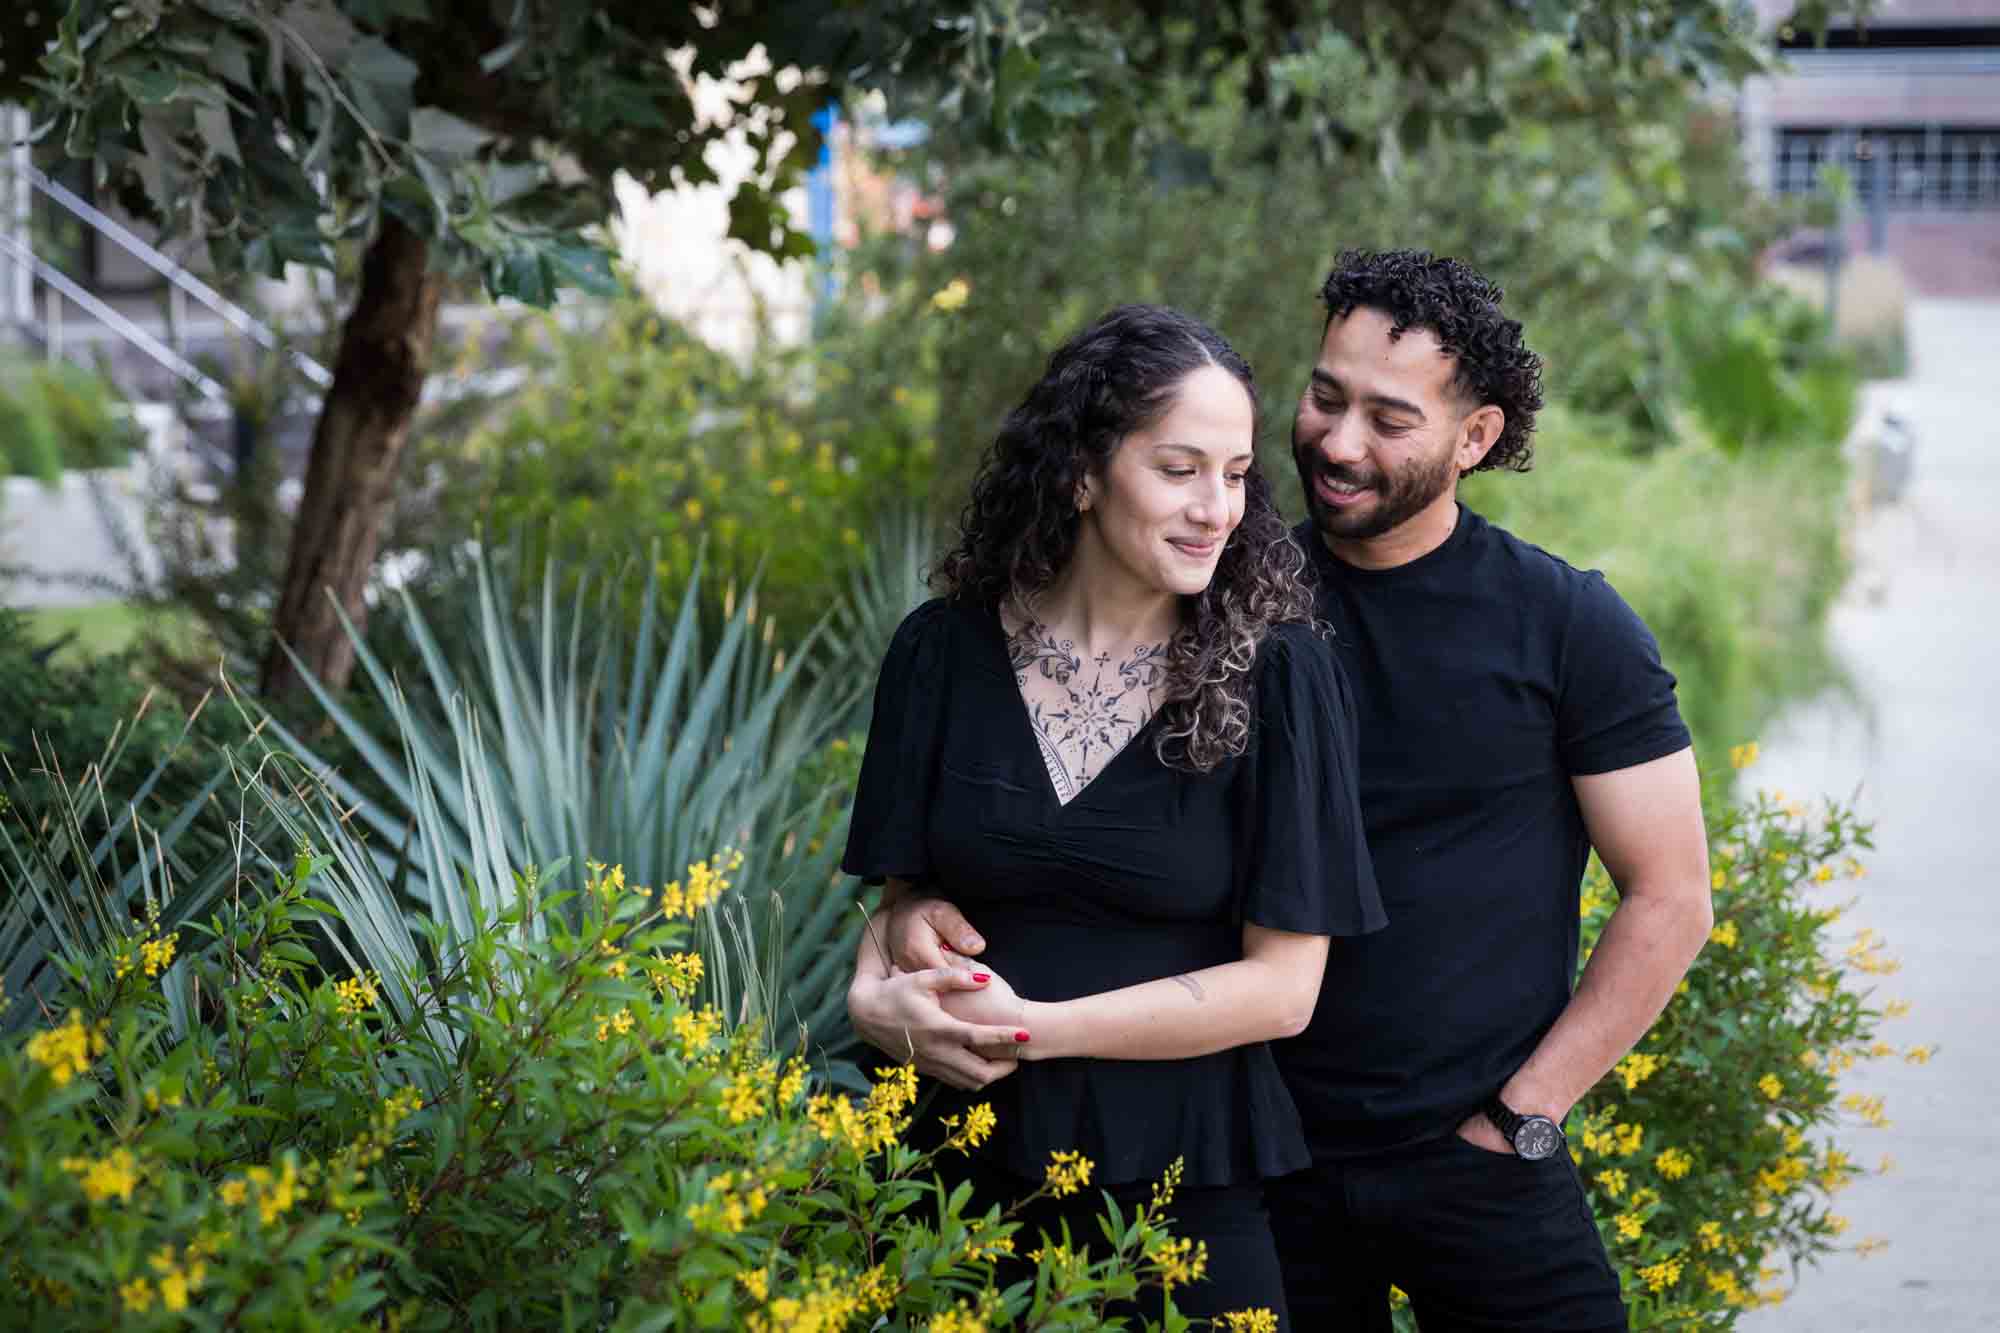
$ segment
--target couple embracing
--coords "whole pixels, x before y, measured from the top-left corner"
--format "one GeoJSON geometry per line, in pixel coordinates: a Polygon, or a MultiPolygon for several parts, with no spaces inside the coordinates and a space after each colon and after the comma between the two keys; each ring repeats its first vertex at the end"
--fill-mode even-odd
{"type": "MultiPolygon", "coordinates": [[[[1207,1278],[1175,1296],[1190,1316],[1267,1306],[1294,1330],[1388,1329],[1390,1284],[1408,1292],[1423,1330],[1623,1330],[1626,1310],[1560,1127],[1569,1108],[1646,1032],[1710,929],[1706,848],[1691,743],[1652,635],[1604,580],[1524,543],[1457,503],[1461,475],[1527,465],[1542,370],[1492,284],[1458,261],[1407,251],[1343,254],[1322,288],[1326,322],[1291,434],[1310,517],[1288,533],[1253,456],[1258,402],[1249,366],[1216,332],[1176,310],[1117,308],[1061,346],[987,452],[932,600],[904,620],[883,663],[844,867],[885,887],[884,910],[857,956],[848,1009],[864,1038],[938,1081],[932,1117],[991,1101],[999,1127],[979,1155],[953,1164],[985,1202],[1032,1195],[1052,1151],[1081,1151],[1114,1198],[1137,1201],[1180,1158],[1175,1231],[1207,1245],[1207,1278]],[[1579,883],[1593,847],[1617,884],[1619,904],[1578,980],[1579,883]]],[[[1096,1237],[1094,1191],[1030,1207],[1023,1230],[1096,1237]]]]}

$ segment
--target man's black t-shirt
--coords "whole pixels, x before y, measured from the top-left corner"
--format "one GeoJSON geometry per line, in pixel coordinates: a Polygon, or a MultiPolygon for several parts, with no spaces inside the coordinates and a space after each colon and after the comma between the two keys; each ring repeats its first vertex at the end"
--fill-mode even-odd
{"type": "Polygon", "coordinates": [[[1461,508],[1454,532],[1441,547],[1410,563],[1383,571],[1354,568],[1330,555],[1309,522],[1297,531],[1319,578],[1318,603],[1354,692],[1359,736],[1361,808],[1388,926],[1375,934],[1333,939],[1321,999],[1308,1032],[1275,1047],[1316,1160],[1354,1156],[1444,1135],[1480,1106],[1522,1065],[1569,1001],[1577,968],[1580,882],[1590,851],[1571,777],[1614,771],[1676,752],[1691,744],[1653,635],[1598,573],[1580,571],[1461,508]]]}

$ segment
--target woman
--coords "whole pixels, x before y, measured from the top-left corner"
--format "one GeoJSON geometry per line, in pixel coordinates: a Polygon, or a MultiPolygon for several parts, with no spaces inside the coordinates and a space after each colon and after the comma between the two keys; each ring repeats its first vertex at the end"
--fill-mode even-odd
{"type": "MultiPolygon", "coordinates": [[[[1092,1183],[1139,1202],[1177,1158],[1185,1162],[1174,1228],[1208,1246],[1208,1280],[1176,1294],[1184,1314],[1284,1305],[1259,1182],[1307,1164],[1296,1114],[1264,1042],[1302,1030],[1318,998],[1329,935],[1363,933],[1384,924],[1356,808],[1351,707],[1330,650],[1312,631],[1302,565],[1254,461],[1255,397],[1249,366],[1214,331],[1161,306],[1117,308],[1065,344],[1001,430],[974,483],[959,542],[938,567],[941,594],[900,626],[883,665],[844,867],[900,896],[913,884],[941,885],[985,933],[985,989],[951,996],[946,1006],[1007,1040],[1020,1072],[980,1091],[941,1089],[929,1120],[990,1100],[999,1119],[993,1141],[963,1169],[982,1199],[1010,1203],[1035,1191],[1054,1150],[1076,1150],[1096,1163],[1092,1183]]],[[[1096,1190],[1026,1214],[1028,1237],[1064,1218],[1078,1243],[1098,1241],[1096,1190]]],[[[920,973],[888,983],[909,1004],[936,988],[920,973]]],[[[866,940],[856,966],[882,967],[866,940]]]]}

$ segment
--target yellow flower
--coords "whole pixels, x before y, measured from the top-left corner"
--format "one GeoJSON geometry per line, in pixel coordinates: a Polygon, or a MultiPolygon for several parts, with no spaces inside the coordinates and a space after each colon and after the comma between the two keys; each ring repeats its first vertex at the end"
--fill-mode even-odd
{"type": "Polygon", "coordinates": [[[1739,941],[1739,932],[1737,924],[1733,921],[1725,921],[1715,925],[1710,934],[1710,940],[1725,947],[1735,947],[1739,941]]]}
{"type": "Polygon", "coordinates": [[[1782,1082],[1775,1074],[1767,1073],[1757,1081],[1756,1086],[1767,1098],[1774,1101],[1779,1099],[1783,1095],[1784,1087],[1782,1082]]]}
{"type": "Polygon", "coordinates": [[[274,1223],[297,1202],[299,1179],[295,1163],[288,1158],[275,1178],[270,1170],[264,1167],[250,1167],[246,1173],[249,1179],[257,1188],[257,1202],[260,1221],[267,1226],[274,1223]]]}
{"type": "Polygon", "coordinates": [[[1848,1228],[1850,1224],[1849,1219],[1842,1215],[1828,1214],[1826,1220],[1830,1233],[1836,1236],[1843,1234],[1848,1228]]]}
{"type": "Polygon", "coordinates": [[[1712,890],[1720,891],[1727,885],[1727,874],[1725,870],[1718,868],[1712,872],[1711,879],[1712,890]]]}
{"type": "Polygon", "coordinates": [[[698,522],[703,518],[704,508],[700,498],[690,498],[683,504],[683,512],[689,523],[698,522]]]}
{"type": "Polygon", "coordinates": [[[1640,1150],[1644,1132],[1643,1126],[1635,1124],[1618,1124],[1614,1130],[1618,1155],[1627,1156],[1635,1154],[1640,1150]]]}
{"type": "Polygon", "coordinates": [[[1686,1176],[1692,1168],[1692,1158],[1688,1153],[1676,1147],[1670,1147],[1661,1151],[1655,1159],[1655,1165],[1661,1176],[1669,1180],[1677,1180],[1686,1176]]]}
{"type": "Polygon", "coordinates": [[[335,986],[337,1012],[343,1016],[357,1016],[376,1004],[378,997],[374,985],[366,978],[357,977],[339,982],[335,986]]]}
{"type": "MultiPolygon", "coordinates": [[[[1619,1061],[1613,1071],[1623,1080],[1626,1091],[1631,1091],[1658,1071],[1664,1061],[1659,1056],[1637,1052],[1633,1052],[1619,1061]]],[[[1587,1138],[1586,1146],[1595,1149],[1587,1138]]]]}
{"type": "Polygon", "coordinates": [[[684,999],[692,995],[704,976],[704,965],[700,953],[678,952],[667,956],[663,961],[664,970],[654,975],[655,985],[664,989],[670,989],[677,995],[684,999]]]}
{"type": "Polygon", "coordinates": [[[1928,1062],[1934,1053],[1935,1049],[1932,1045],[1920,1045],[1909,1048],[1903,1055],[1907,1063],[1920,1065],[1928,1062]]]}
{"type": "Polygon", "coordinates": [[[736,1075],[723,1093],[723,1106],[732,1124],[739,1124],[764,1113],[765,1107],[764,1079],[759,1076],[761,1071],[744,1071],[736,1075]]]}
{"type": "Polygon", "coordinates": [[[1884,1007],[1883,1016],[1889,1019],[1897,1019],[1907,1016],[1911,1008],[1909,1002],[1905,1000],[1896,1000],[1890,1002],[1884,1007]]]}
{"type": "Polygon", "coordinates": [[[124,1308],[127,1312],[141,1314],[150,1310],[154,1297],[150,1282],[143,1277],[138,1277],[122,1285],[119,1289],[124,1308]]]}
{"type": "Polygon", "coordinates": [[[1834,872],[1831,866],[1823,864],[1816,869],[1811,877],[1814,883],[1823,884],[1831,881],[1834,877],[1834,872]]]}
{"type": "Polygon", "coordinates": [[[1090,1160],[1073,1151],[1055,1151],[1046,1172],[1046,1185],[1055,1197],[1061,1198],[1078,1193],[1081,1188],[1088,1185],[1094,1165],[1090,1160]]]}
{"type": "Polygon", "coordinates": [[[178,931],[163,938],[145,940],[141,945],[141,965],[148,979],[155,978],[171,964],[177,947],[178,931]]]}
{"type": "Polygon", "coordinates": [[[37,1034],[26,1044],[26,1052],[30,1059],[48,1069],[53,1080],[58,1087],[66,1086],[72,1078],[88,1071],[93,1052],[102,1054],[103,1042],[101,1035],[95,1036],[84,1026],[78,1013],[72,1010],[64,1025],[37,1034]]]}
{"type": "Polygon", "coordinates": [[[1162,1287],[1169,1295],[1174,1287],[1187,1285],[1200,1280],[1205,1276],[1207,1259],[1206,1244],[1185,1238],[1165,1240],[1151,1256],[1158,1269],[1162,1287]]]}
{"type": "Polygon", "coordinates": [[[1670,1258],[1638,1270],[1638,1275],[1646,1284],[1649,1290],[1655,1293],[1661,1292],[1678,1282],[1683,1268],[1683,1261],[1677,1258],[1670,1258]]]}
{"type": "Polygon", "coordinates": [[[1867,1258],[1887,1247],[1888,1243],[1887,1239],[1882,1237],[1871,1237],[1863,1240],[1856,1245],[1855,1250],[1857,1257],[1867,1258]]]}
{"type": "Polygon", "coordinates": [[[997,1123],[997,1117],[989,1103],[980,1103],[968,1108],[964,1115],[962,1124],[959,1116],[943,1117],[942,1123],[953,1131],[946,1141],[946,1147],[966,1152],[988,1140],[997,1123]]]}
{"type": "Polygon", "coordinates": [[[1639,1238],[1645,1226],[1645,1218],[1636,1211],[1620,1214],[1614,1219],[1618,1234],[1621,1239],[1631,1240],[1639,1238]]]}
{"type": "Polygon", "coordinates": [[[231,1207],[240,1207],[247,1200],[247,1183],[241,1179],[231,1179],[224,1182],[218,1189],[218,1196],[225,1205],[231,1207]]]}
{"type": "Polygon", "coordinates": [[[1753,741],[1733,746],[1730,751],[1730,760],[1733,768],[1739,770],[1747,767],[1756,762],[1759,755],[1759,745],[1753,741]]]}
{"type": "Polygon", "coordinates": [[[1597,1172],[1596,1181],[1605,1191],[1609,1197],[1618,1198],[1626,1189],[1628,1181],[1626,1172],[1620,1169],[1612,1168],[1597,1172]]]}
{"type": "Polygon", "coordinates": [[[1223,1326],[1227,1333],[1277,1333],[1278,1325],[1275,1313],[1266,1307],[1254,1307],[1241,1311],[1226,1312],[1222,1317],[1223,1326]]]}
{"type": "Polygon", "coordinates": [[[1724,1244],[1720,1223],[1715,1221],[1706,1221],[1697,1226],[1697,1235],[1701,1248],[1705,1251],[1714,1251],[1724,1244]]]}
{"type": "Polygon", "coordinates": [[[943,288],[932,295],[931,304],[938,311],[948,313],[960,309],[967,303],[970,293],[970,287],[963,277],[955,277],[943,288]]]}
{"type": "Polygon", "coordinates": [[[95,1204],[116,1196],[121,1203],[129,1203],[139,1180],[138,1162],[129,1150],[119,1147],[102,1159],[67,1157],[60,1164],[64,1170],[80,1177],[80,1184],[87,1199],[95,1204]]]}
{"type": "Polygon", "coordinates": [[[973,1312],[961,1305],[936,1313],[926,1326],[928,1333],[987,1333],[988,1325],[973,1312]]]}
{"type": "Polygon", "coordinates": [[[752,1299],[761,1303],[768,1299],[769,1267],[761,1267],[756,1269],[741,1269],[734,1275],[737,1282],[741,1283],[752,1299]]]}

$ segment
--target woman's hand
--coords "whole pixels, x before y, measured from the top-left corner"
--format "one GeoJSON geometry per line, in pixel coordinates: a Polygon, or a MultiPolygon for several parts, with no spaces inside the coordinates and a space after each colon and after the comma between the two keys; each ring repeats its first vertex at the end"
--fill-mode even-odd
{"type": "Polygon", "coordinates": [[[954,1003],[982,999],[989,988],[1002,988],[1010,999],[1014,993],[998,978],[982,967],[951,967],[892,973],[887,978],[868,968],[859,969],[850,986],[847,1009],[860,1037],[895,1060],[911,1060],[921,1073],[961,1089],[979,1089],[1014,1071],[1019,1047],[1018,999],[1011,1000],[1016,1017],[993,1026],[954,1012],[954,1003]]]}
{"type": "Polygon", "coordinates": [[[985,972],[991,979],[982,989],[951,991],[940,996],[941,1007],[955,1018],[999,1031],[1003,1036],[996,1044],[990,1038],[974,1049],[983,1058],[1016,1060],[1035,1058],[1024,1019],[1026,1003],[998,973],[985,972]]]}

